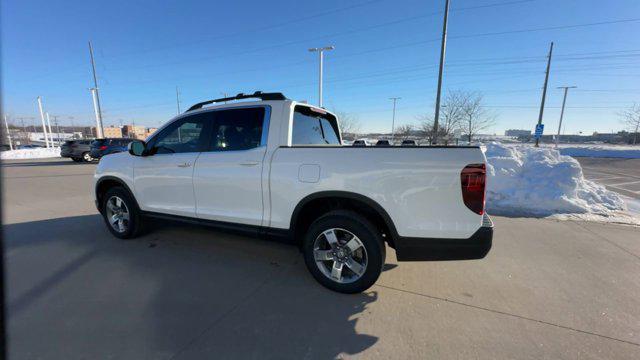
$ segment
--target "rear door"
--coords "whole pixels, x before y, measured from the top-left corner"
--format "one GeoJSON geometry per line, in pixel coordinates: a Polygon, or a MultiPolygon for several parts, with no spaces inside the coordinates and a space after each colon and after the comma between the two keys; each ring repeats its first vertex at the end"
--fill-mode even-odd
{"type": "Polygon", "coordinates": [[[210,113],[202,113],[181,118],[164,129],[147,144],[149,156],[135,157],[134,182],[136,196],[143,210],[191,217],[195,217],[195,202],[193,186],[193,169],[200,152],[208,146],[209,133],[211,124],[211,118],[210,113]]]}
{"type": "Polygon", "coordinates": [[[254,106],[215,111],[214,121],[210,145],[206,152],[202,152],[196,163],[193,180],[196,200],[197,214],[198,218],[251,225],[261,225],[263,217],[263,200],[262,181],[263,161],[266,151],[266,143],[270,112],[270,106],[254,106]]]}

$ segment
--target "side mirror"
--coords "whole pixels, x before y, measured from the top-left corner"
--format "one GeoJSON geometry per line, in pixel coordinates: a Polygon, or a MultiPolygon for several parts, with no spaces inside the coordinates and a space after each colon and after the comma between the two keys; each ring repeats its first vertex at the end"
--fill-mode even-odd
{"type": "Polygon", "coordinates": [[[146,149],[146,145],[144,141],[136,140],[133,141],[128,144],[128,151],[131,155],[138,156],[145,156],[147,155],[145,149],[146,149]]]}

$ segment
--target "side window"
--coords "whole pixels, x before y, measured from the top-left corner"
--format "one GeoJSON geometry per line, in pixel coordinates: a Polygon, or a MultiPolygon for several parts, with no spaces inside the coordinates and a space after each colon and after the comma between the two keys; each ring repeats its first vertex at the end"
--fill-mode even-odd
{"type": "Polygon", "coordinates": [[[179,120],[166,129],[154,139],[154,143],[152,149],[152,153],[162,154],[175,153],[200,152],[203,146],[203,141],[204,129],[206,122],[206,114],[201,114],[192,116],[179,120]]]}
{"type": "Polygon", "coordinates": [[[332,116],[328,114],[323,114],[312,111],[309,107],[303,106],[296,106],[293,119],[292,140],[292,145],[340,145],[337,129],[334,124],[336,124],[336,119],[332,116]]]}
{"type": "Polygon", "coordinates": [[[214,111],[215,119],[212,132],[212,136],[210,150],[217,151],[247,150],[261,146],[261,140],[263,132],[263,124],[265,116],[265,107],[257,107],[255,108],[243,108],[214,111]]]}

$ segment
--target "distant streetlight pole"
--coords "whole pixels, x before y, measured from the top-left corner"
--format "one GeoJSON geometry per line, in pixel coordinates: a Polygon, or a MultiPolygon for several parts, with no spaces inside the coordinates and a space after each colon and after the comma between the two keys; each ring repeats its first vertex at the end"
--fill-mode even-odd
{"type": "Polygon", "coordinates": [[[48,128],[49,137],[51,146],[53,149],[54,145],[53,135],[52,131],[51,126],[50,116],[48,112],[46,112],[46,116],[48,128]]]}
{"type": "Polygon", "coordinates": [[[316,48],[312,48],[308,50],[311,52],[318,52],[319,54],[319,102],[318,100],[319,107],[323,107],[323,57],[324,51],[327,51],[332,50],[336,47],[332,46],[326,46],[328,47],[316,48]]]}
{"type": "Polygon", "coordinates": [[[434,122],[434,127],[433,144],[437,144],[439,123],[439,114],[440,110],[441,92],[445,57],[447,32],[448,22],[449,4],[450,0],[446,0],[445,7],[442,36],[441,45],[441,52],[440,56],[439,69],[436,100],[434,122]]]}
{"type": "Polygon", "coordinates": [[[7,116],[5,113],[4,118],[5,125],[7,138],[9,143],[10,150],[13,150],[13,144],[11,138],[8,124],[7,120],[7,116]]]}
{"type": "Polygon", "coordinates": [[[177,114],[179,115],[181,111],[180,108],[180,99],[179,95],[180,95],[178,88],[178,86],[176,86],[176,96],[177,110],[177,114]]]}
{"type": "MultiPolygon", "coordinates": [[[[46,147],[49,148],[49,141],[47,135],[47,129],[46,129],[44,113],[42,104],[42,100],[40,96],[38,96],[37,99],[41,120],[43,131],[45,142],[46,147]]],[[[35,126],[34,128],[34,133],[35,131],[35,126]]]]}
{"type": "Polygon", "coordinates": [[[401,97],[390,97],[392,98],[388,98],[393,101],[393,105],[392,122],[391,137],[393,141],[394,138],[394,128],[395,122],[396,108],[396,104],[397,100],[401,99],[401,97]]]}
{"type": "Polygon", "coordinates": [[[563,87],[558,87],[558,89],[564,89],[564,94],[561,111],[559,123],[558,128],[558,132],[556,137],[555,146],[556,150],[558,147],[559,141],[562,123],[565,107],[566,100],[568,91],[568,89],[575,88],[577,87],[575,86],[561,86],[563,87]]]}
{"type": "Polygon", "coordinates": [[[102,138],[103,131],[102,118],[102,114],[99,97],[97,78],[95,67],[95,61],[94,59],[92,43],[89,42],[90,57],[92,69],[94,84],[92,91],[96,116],[97,126],[96,133],[99,134],[98,138],[102,138]]]}

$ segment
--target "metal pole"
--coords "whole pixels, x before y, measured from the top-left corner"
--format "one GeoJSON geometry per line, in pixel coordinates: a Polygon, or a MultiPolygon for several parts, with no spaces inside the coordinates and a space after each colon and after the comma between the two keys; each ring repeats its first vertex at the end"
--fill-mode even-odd
{"type": "Polygon", "coordinates": [[[60,134],[60,129],[59,125],[58,120],[57,120],[59,116],[54,115],[53,117],[54,119],[54,126],[56,127],[58,140],[58,144],[60,144],[61,141],[59,140],[61,139],[60,134]]]}
{"type": "Polygon", "coordinates": [[[318,81],[319,89],[319,99],[318,101],[319,107],[323,107],[323,55],[324,51],[330,50],[334,50],[334,46],[326,46],[328,47],[318,48],[312,48],[308,50],[311,52],[316,52],[316,50],[319,54],[319,83],[318,81]]]}
{"type": "Polygon", "coordinates": [[[37,97],[37,98],[40,115],[42,124],[43,132],[45,140],[45,144],[48,149],[49,147],[49,141],[47,135],[47,130],[46,130],[44,114],[43,110],[42,101],[40,96],[37,97]]]}
{"type": "MultiPolygon", "coordinates": [[[[553,41],[552,43],[551,41],[546,70],[542,97],[538,121],[538,125],[542,124],[543,114],[546,96],[547,87],[551,61],[553,48],[553,41]]],[[[539,138],[538,139],[536,136],[535,147],[539,147],[539,138]]]]}
{"type": "Polygon", "coordinates": [[[399,97],[390,97],[392,98],[388,98],[393,101],[393,107],[392,120],[392,124],[391,135],[392,141],[394,138],[394,131],[396,108],[396,102],[398,99],[402,99],[399,97]]]}
{"type": "Polygon", "coordinates": [[[91,90],[94,106],[94,110],[96,118],[96,138],[101,139],[99,138],[103,138],[103,132],[101,118],[99,114],[99,108],[97,94],[97,89],[93,88],[89,89],[91,90]]]}
{"type": "Polygon", "coordinates": [[[181,111],[180,108],[180,102],[178,86],[176,86],[176,94],[177,110],[177,114],[179,115],[181,111]]]}
{"type": "Polygon", "coordinates": [[[53,148],[55,144],[54,142],[53,135],[49,113],[47,111],[46,115],[48,128],[48,132],[51,146],[53,148]]]}
{"type": "Polygon", "coordinates": [[[564,89],[564,93],[561,111],[559,123],[558,128],[558,132],[556,138],[555,145],[556,150],[558,147],[560,136],[563,117],[568,90],[568,89],[572,88],[576,88],[576,86],[565,86],[563,87],[558,87],[558,89],[564,89]]]}
{"type": "Polygon", "coordinates": [[[13,150],[13,146],[12,142],[8,125],[7,119],[7,115],[5,113],[4,118],[4,119],[6,131],[7,136],[10,148],[10,150],[13,150]]]}
{"type": "Polygon", "coordinates": [[[448,24],[449,0],[446,0],[445,7],[443,26],[441,46],[441,52],[440,56],[439,69],[436,100],[434,122],[434,133],[432,143],[437,145],[438,138],[439,122],[439,118],[441,97],[441,93],[443,74],[445,58],[446,46],[447,28],[448,24]]]}
{"type": "Polygon", "coordinates": [[[98,88],[97,77],[95,68],[95,64],[92,45],[90,41],[89,42],[90,57],[92,68],[94,84],[95,93],[94,98],[94,107],[96,107],[96,112],[100,130],[95,132],[103,134],[101,106],[100,105],[98,88]]]}

